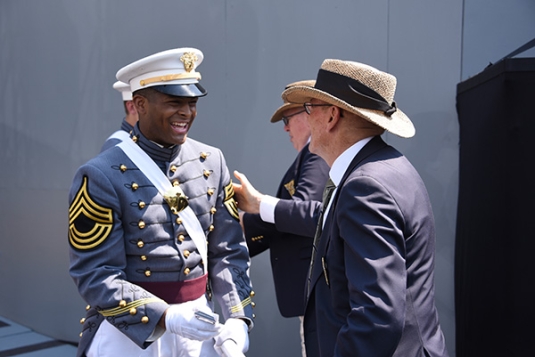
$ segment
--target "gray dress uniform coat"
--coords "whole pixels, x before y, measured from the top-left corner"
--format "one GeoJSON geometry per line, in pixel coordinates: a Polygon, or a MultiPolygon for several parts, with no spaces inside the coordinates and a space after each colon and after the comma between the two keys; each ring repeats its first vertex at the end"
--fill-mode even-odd
{"type": "MultiPolygon", "coordinates": [[[[81,295],[88,305],[77,356],[83,356],[101,322],[106,319],[139,346],[145,349],[149,344],[147,340],[154,330],[162,314],[169,306],[167,302],[140,286],[147,283],[192,281],[204,275],[201,256],[182,224],[180,214],[173,214],[161,194],[118,146],[103,152],[79,168],[75,175],[69,197],[69,221],[70,273],[81,295]]],[[[230,176],[223,156],[220,150],[188,138],[183,145],[164,149],[143,137],[136,125],[132,133],[138,144],[155,162],[174,185],[180,185],[185,194],[205,233],[208,247],[208,274],[210,285],[208,297],[215,296],[225,320],[230,317],[246,318],[252,328],[251,285],[249,278],[249,255],[239,222],[230,176]]]]}
{"type": "Polygon", "coordinates": [[[434,297],[434,274],[435,228],[431,205],[423,182],[415,169],[405,157],[377,136],[365,145],[355,157],[340,182],[327,215],[311,275],[311,292],[308,298],[304,320],[305,340],[308,357],[318,356],[355,357],[448,357],[445,342],[439,323],[434,297]]]}
{"type": "MultiPolygon", "coordinates": [[[[111,138],[111,137],[106,140],[101,148],[101,152],[102,152],[112,147],[113,147],[121,142],[121,140],[116,138],[111,138]]],[[[130,133],[133,129],[133,125],[129,124],[124,118],[121,124],[120,130],[125,131],[126,133],[130,133]]]]}

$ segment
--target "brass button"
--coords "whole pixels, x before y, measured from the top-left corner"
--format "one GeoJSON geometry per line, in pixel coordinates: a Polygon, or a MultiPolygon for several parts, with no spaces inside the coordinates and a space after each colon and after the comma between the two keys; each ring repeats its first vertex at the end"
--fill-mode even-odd
{"type": "Polygon", "coordinates": [[[144,242],[141,240],[140,239],[137,243],[137,245],[139,248],[143,248],[144,246],[144,242]]]}
{"type": "Polygon", "coordinates": [[[208,178],[211,174],[211,172],[207,170],[203,170],[203,175],[208,178]]]}
{"type": "Polygon", "coordinates": [[[80,320],[80,324],[84,324],[85,322],[85,318],[83,318],[80,320]]]}
{"type": "Polygon", "coordinates": [[[207,191],[208,195],[212,196],[214,194],[215,190],[213,188],[209,188],[207,191]]]}
{"type": "Polygon", "coordinates": [[[184,257],[187,258],[189,257],[190,253],[190,251],[188,250],[184,250],[183,253],[184,257]]]}
{"type": "Polygon", "coordinates": [[[257,307],[256,306],[256,303],[255,302],[251,302],[252,309],[253,308],[257,307]]]}
{"type": "Polygon", "coordinates": [[[131,186],[133,191],[136,191],[139,187],[139,185],[138,184],[134,182],[131,186]]]}
{"type": "Polygon", "coordinates": [[[253,291],[250,292],[250,297],[254,297],[255,296],[255,292],[253,291]]]}
{"type": "Polygon", "coordinates": [[[206,152],[201,152],[200,154],[200,158],[205,159],[206,159],[208,155],[207,154],[206,152]]]}
{"type": "Polygon", "coordinates": [[[213,206],[210,210],[211,214],[215,214],[217,211],[218,210],[214,207],[213,206]]]}
{"type": "Polygon", "coordinates": [[[121,172],[125,172],[127,169],[126,165],[122,164],[120,166],[120,170],[121,172]]]}
{"type": "Polygon", "coordinates": [[[174,187],[178,187],[179,185],[179,181],[178,180],[174,180],[172,183],[172,184],[174,187]]]}
{"type": "Polygon", "coordinates": [[[185,268],[184,270],[184,274],[187,275],[190,273],[190,269],[189,268],[185,268]]]}
{"type": "Polygon", "coordinates": [[[181,223],[182,225],[182,219],[179,217],[177,217],[176,222],[176,224],[180,225],[181,223]]]}
{"type": "Polygon", "coordinates": [[[152,276],[151,275],[151,271],[150,270],[146,270],[145,272],[145,276],[148,277],[152,276]]]}
{"type": "Polygon", "coordinates": [[[143,201],[139,201],[138,203],[138,207],[141,209],[143,209],[146,205],[147,204],[143,201]]]}
{"type": "Polygon", "coordinates": [[[176,173],[177,167],[175,165],[171,165],[170,170],[170,171],[174,173],[175,171],[176,173]]]}
{"type": "Polygon", "coordinates": [[[141,320],[141,321],[143,324],[147,324],[149,322],[149,318],[146,316],[144,316],[141,320]]]}
{"type": "Polygon", "coordinates": [[[136,315],[137,313],[137,309],[135,308],[131,308],[129,312],[131,316],[132,315],[136,315]]]}
{"type": "Polygon", "coordinates": [[[89,305],[86,306],[86,311],[90,309],[92,307],[89,305]]]}
{"type": "Polygon", "coordinates": [[[82,331],[79,335],[80,339],[81,338],[83,334],[82,331]]]}
{"type": "Polygon", "coordinates": [[[214,230],[215,229],[214,225],[210,225],[209,230],[210,232],[214,230]]]}
{"type": "Polygon", "coordinates": [[[256,317],[256,315],[254,314],[252,314],[252,318],[255,319],[256,317]]]}
{"type": "Polygon", "coordinates": [[[146,261],[147,260],[147,256],[145,255],[141,255],[141,257],[140,257],[142,261],[146,261]]]}
{"type": "Polygon", "coordinates": [[[126,307],[127,303],[125,300],[121,300],[119,303],[119,307],[123,308],[126,307]]]}
{"type": "Polygon", "coordinates": [[[179,234],[177,238],[180,242],[183,242],[185,240],[185,236],[183,234],[179,234]]]}
{"type": "Polygon", "coordinates": [[[137,143],[138,139],[138,137],[134,135],[133,137],[132,135],[132,139],[134,143],[137,143]]]}
{"type": "Polygon", "coordinates": [[[144,229],[146,225],[144,221],[142,220],[141,219],[138,223],[138,226],[140,229],[144,229]]]}

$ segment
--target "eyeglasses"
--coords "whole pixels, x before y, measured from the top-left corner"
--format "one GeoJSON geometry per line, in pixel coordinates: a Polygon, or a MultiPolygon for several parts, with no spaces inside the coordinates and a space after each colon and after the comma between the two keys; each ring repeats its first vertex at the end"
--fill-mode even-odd
{"type": "Polygon", "coordinates": [[[319,104],[307,103],[303,103],[304,109],[308,115],[310,115],[312,110],[311,107],[329,106],[332,106],[332,104],[319,104]]]}
{"type": "Polygon", "coordinates": [[[302,110],[287,116],[283,116],[282,119],[283,122],[285,126],[287,126],[289,122],[289,119],[294,116],[302,113],[306,111],[306,109],[304,109],[302,110]]]}

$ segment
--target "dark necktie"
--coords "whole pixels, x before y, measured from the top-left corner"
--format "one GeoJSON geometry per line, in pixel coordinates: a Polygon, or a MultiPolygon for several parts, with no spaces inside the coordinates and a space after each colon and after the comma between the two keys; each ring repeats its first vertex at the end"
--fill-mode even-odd
{"type": "Polygon", "coordinates": [[[307,283],[307,298],[310,293],[311,285],[311,277],[317,253],[317,250],[322,232],[323,226],[324,214],[328,206],[331,197],[336,187],[330,177],[326,184],[323,194],[322,203],[322,207],[319,218],[314,238],[313,244],[313,248],[309,270],[308,278],[307,283]]]}

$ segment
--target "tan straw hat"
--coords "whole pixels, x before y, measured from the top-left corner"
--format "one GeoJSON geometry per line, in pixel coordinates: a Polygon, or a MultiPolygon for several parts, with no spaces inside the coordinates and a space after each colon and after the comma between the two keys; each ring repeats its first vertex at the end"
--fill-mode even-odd
{"type": "MultiPolygon", "coordinates": [[[[273,123],[280,121],[283,117],[282,113],[287,110],[290,109],[299,107],[303,107],[302,104],[290,103],[284,100],[284,104],[276,110],[276,111],[273,115],[270,121],[273,123]]],[[[301,81],[295,82],[288,84],[285,88],[285,90],[292,87],[297,86],[313,87],[315,84],[315,80],[305,80],[301,81]]]]}
{"type": "Polygon", "coordinates": [[[394,76],[362,63],[332,59],[326,59],[322,64],[314,87],[294,86],[287,89],[281,94],[284,101],[294,103],[304,103],[313,98],[326,102],[347,111],[354,113],[396,135],[406,138],[414,136],[415,130],[413,123],[402,111],[398,109],[394,101],[394,95],[396,87],[396,80],[394,76]]]}

